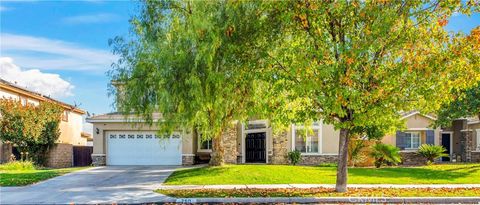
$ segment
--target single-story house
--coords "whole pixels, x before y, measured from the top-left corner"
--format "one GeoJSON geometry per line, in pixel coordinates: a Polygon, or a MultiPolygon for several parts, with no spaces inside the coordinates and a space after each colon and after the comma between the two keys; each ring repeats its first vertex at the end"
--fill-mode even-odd
{"type": "MultiPolygon", "coordinates": [[[[201,141],[197,132],[191,128],[176,131],[168,138],[157,137],[157,129],[155,125],[151,126],[147,125],[141,118],[133,116],[126,117],[118,112],[89,117],[86,121],[92,123],[94,128],[93,139],[94,150],[92,155],[93,165],[190,165],[200,161],[208,160],[213,147],[211,141],[201,141]]],[[[336,162],[338,156],[339,132],[331,124],[326,124],[321,121],[313,124],[311,132],[305,132],[302,125],[291,125],[288,131],[277,133],[273,132],[268,120],[252,120],[245,123],[235,122],[223,133],[226,163],[238,164],[247,163],[288,164],[287,153],[292,150],[299,150],[302,154],[301,164],[312,165],[329,162],[336,162]]],[[[451,157],[442,159],[461,161],[480,161],[480,140],[472,138],[479,138],[480,123],[474,121],[460,120],[454,122],[453,128],[430,128],[435,117],[414,111],[402,114],[407,129],[399,131],[395,134],[385,136],[382,141],[400,148],[405,164],[413,164],[421,162],[415,152],[421,144],[433,144],[446,146],[451,157]],[[470,134],[472,130],[476,130],[476,134],[470,134]]],[[[153,114],[153,120],[161,120],[161,114],[153,114]]]]}
{"type": "MultiPolygon", "coordinates": [[[[59,127],[61,135],[57,140],[57,146],[50,151],[49,155],[48,166],[53,167],[69,167],[73,165],[73,146],[86,146],[88,139],[92,137],[87,135],[82,135],[83,115],[87,112],[74,106],[51,98],[25,88],[13,83],[0,79],[0,99],[12,99],[21,101],[24,104],[29,104],[38,105],[43,102],[47,101],[56,103],[64,108],[64,112],[59,127]]],[[[3,142],[0,139],[0,164],[9,161],[12,154],[19,156],[14,147],[11,143],[3,142]]]]}

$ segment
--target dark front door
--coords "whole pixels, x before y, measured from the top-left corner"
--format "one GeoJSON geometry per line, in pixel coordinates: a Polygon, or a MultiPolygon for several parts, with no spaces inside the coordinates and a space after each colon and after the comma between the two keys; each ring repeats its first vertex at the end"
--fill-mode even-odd
{"type": "MultiPolygon", "coordinates": [[[[450,150],[452,149],[450,145],[451,143],[451,137],[450,139],[451,134],[449,133],[442,133],[442,146],[447,149],[446,150],[445,154],[450,154],[450,150]]],[[[442,161],[450,161],[450,157],[442,157],[442,161]]]]}
{"type": "Polygon", "coordinates": [[[264,132],[260,133],[251,133],[247,134],[246,139],[246,162],[249,163],[266,163],[266,134],[267,133],[264,132]]]}

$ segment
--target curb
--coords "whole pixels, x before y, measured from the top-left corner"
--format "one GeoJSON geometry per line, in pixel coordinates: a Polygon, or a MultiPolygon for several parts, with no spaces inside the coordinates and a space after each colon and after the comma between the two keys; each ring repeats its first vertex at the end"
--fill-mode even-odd
{"type": "Polygon", "coordinates": [[[300,203],[304,204],[325,203],[359,203],[380,204],[391,203],[395,204],[418,203],[447,204],[480,204],[480,197],[311,197],[307,198],[297,197],[273,197],[271,198],[187,198],[169,199],[162,202],[163,203],[180,203],[184,204],[207,203],[238,203],[242,204],[257,203],[300,203]]]}

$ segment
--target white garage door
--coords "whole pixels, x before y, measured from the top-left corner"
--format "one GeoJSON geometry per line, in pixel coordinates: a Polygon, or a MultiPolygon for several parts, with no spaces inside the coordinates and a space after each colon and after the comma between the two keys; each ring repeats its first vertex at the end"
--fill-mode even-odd
{"type": "Polygon", "coordinates": [[[106,133],[107,141],[107,165],[181,165],[182,161],[181,146],[181,136],[177,133],[172,134],[169,138],[161,138],[157,136],[155,132],[127,131],[112,131],[106,133]]]}

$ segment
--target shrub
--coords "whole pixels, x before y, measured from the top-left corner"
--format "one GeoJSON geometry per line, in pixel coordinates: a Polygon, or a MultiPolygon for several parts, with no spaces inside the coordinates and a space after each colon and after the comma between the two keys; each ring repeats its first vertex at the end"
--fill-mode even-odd
{"type": "Polygon", "coordinates": [[[299,163],[301,159],[301,152],[297,150],[293,150],[295,151],[291,151],[288,153],[288,157],[291,163],[291,164],[295,165],[299,163]]]}
{"type": "Polygon", "coordinates": [[[370,154],[375,160],[374,165],[378,168],[379,168],[383,165],[396,165],[401,162],[401,157],[399,153],[400,149],[394,146],[386,144],[381,143],[377,143],[371,148],[373,148],[371,153],[370,154]]]}
{"type": "Polygon", "coordinates": [[[418,152],[419,154],[427,159],[428,163],[433,163],[435,159],[448,156],[448,154],[443,153],[447,151],[443,146],[441,146],[428,144],[424,144],[419,147],[418,152]]]}
{"type": "Polygon", "coordinates": [[[34,170],[36,169],[33,162],[31,161],[14,161],[10,162],[0,165],[0,170],[22,170],[20,171],[34,170]]]}
{"type": "Polygon", "coordinates": [[[349,161],[354,168],[356,164],[359,163],[363,162],[366,158],[365,154],[363,151],[365,147],[367,147],[365,140],[360,139],[354,140],[350,143],[350,144],[348,148],[348,155],[349,161]]]}

